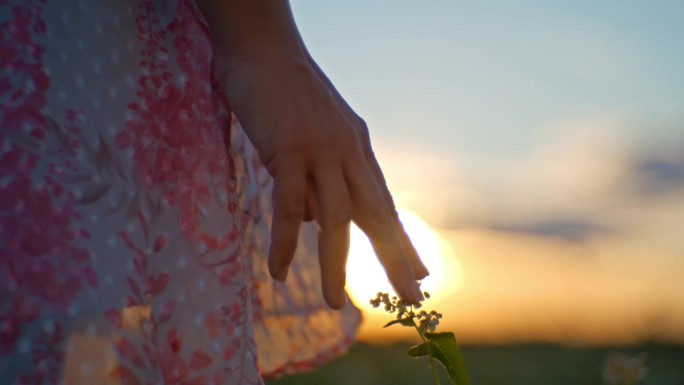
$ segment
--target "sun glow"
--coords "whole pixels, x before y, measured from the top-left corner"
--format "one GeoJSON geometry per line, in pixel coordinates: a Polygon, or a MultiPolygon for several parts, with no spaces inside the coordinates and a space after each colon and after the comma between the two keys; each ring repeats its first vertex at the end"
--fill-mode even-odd
{"type": "MultiPolygon", "coordinates": [[[[461,270],[448,244],[417,214],[408,210],[398,209],[400,219],[411,240],[431,274],[421,282],[421,289],[430,292],[436,302],[441,298],[445,298],[459,287],[461,283],[461,270]]],[[[392,290],[383,268],[379,262],[367,237],[358,227],[352,226],[351,243],[347,268],[347,291],[354,303],[365,311],[380,311],[371,307],[368,303],[379,291],[387,292],[392,290]]]]}

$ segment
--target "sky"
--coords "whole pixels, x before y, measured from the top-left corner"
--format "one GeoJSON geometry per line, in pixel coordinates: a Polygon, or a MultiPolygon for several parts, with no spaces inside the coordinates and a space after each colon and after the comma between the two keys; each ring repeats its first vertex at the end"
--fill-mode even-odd
{"type": "MultiPolygon", "coordinates": [[[[684,1],[576,1],[570,2],[510,1],[359,1],[321,2],[292,0],[293,13],[311,54],[370,127],[373,144],[399,208],[409,209],[434,229],[454,277],[450,287],[442,286],[435,302],[445,314],[445,324],[469,343],[492,343],[542,341],[574,344],[629,343],[647,340],[684,341],[684,103],[684,1]]],[[[378,339],[380,316],[368,311],[361,338],[378,339]]]]}

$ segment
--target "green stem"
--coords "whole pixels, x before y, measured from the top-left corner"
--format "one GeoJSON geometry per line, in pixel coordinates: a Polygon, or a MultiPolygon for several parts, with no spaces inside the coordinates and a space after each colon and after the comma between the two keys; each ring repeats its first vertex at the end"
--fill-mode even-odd
{"type": "MultiPolygon", "coordinates": [[[[428,353],[430,361],[430,367],[432,376],[436,385],[441,385],[440,379],[437,373],[436,367],[431,345],[428,343],[427,345],[428,349],[428,353]]],[[[414,327],[423,341],[426,343],[428,342],[427,338],[425,337],[423,333],[412,318],[411,319],[414,327]]]]}

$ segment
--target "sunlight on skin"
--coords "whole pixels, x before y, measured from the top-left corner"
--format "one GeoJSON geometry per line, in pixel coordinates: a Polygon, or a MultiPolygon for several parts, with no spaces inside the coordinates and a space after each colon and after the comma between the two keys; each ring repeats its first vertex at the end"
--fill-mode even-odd
{"type": "MultiPolygon", "coordinates": [[[[459,288],[462,282],[460,265],[453,256],[453,252],[447,243],[416,213],[408,210],[398,209],[399,216],[409,236],[431,274],[421,282],[421,290],[430,292],[432,296],[429,303],[435,303],[446,298],[459,288]]],[[[369,302],[379,291],[386,292],[392,291],[384,271],[375,254],[369,241],[360,229],[354,226],[351,235],[351,243],[347,268],[347,291],[353,302],[363,310],[366,315],[370,313],[385,314],[381,309],[373,309],[369,302]]]]}

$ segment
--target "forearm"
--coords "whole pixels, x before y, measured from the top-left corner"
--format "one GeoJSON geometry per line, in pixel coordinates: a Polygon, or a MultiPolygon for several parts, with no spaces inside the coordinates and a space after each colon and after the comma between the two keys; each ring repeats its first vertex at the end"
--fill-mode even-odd
{"type": "Polygon", "coordinates": [[[256,62],[276,60],[281,60],[284,56],[299,60],[304,60],[308,56],[303,45],[290,8],[289,2],[285,0],[196,0],[209,26],[212,42],[222,53],[236,61],[256,62]]]}

